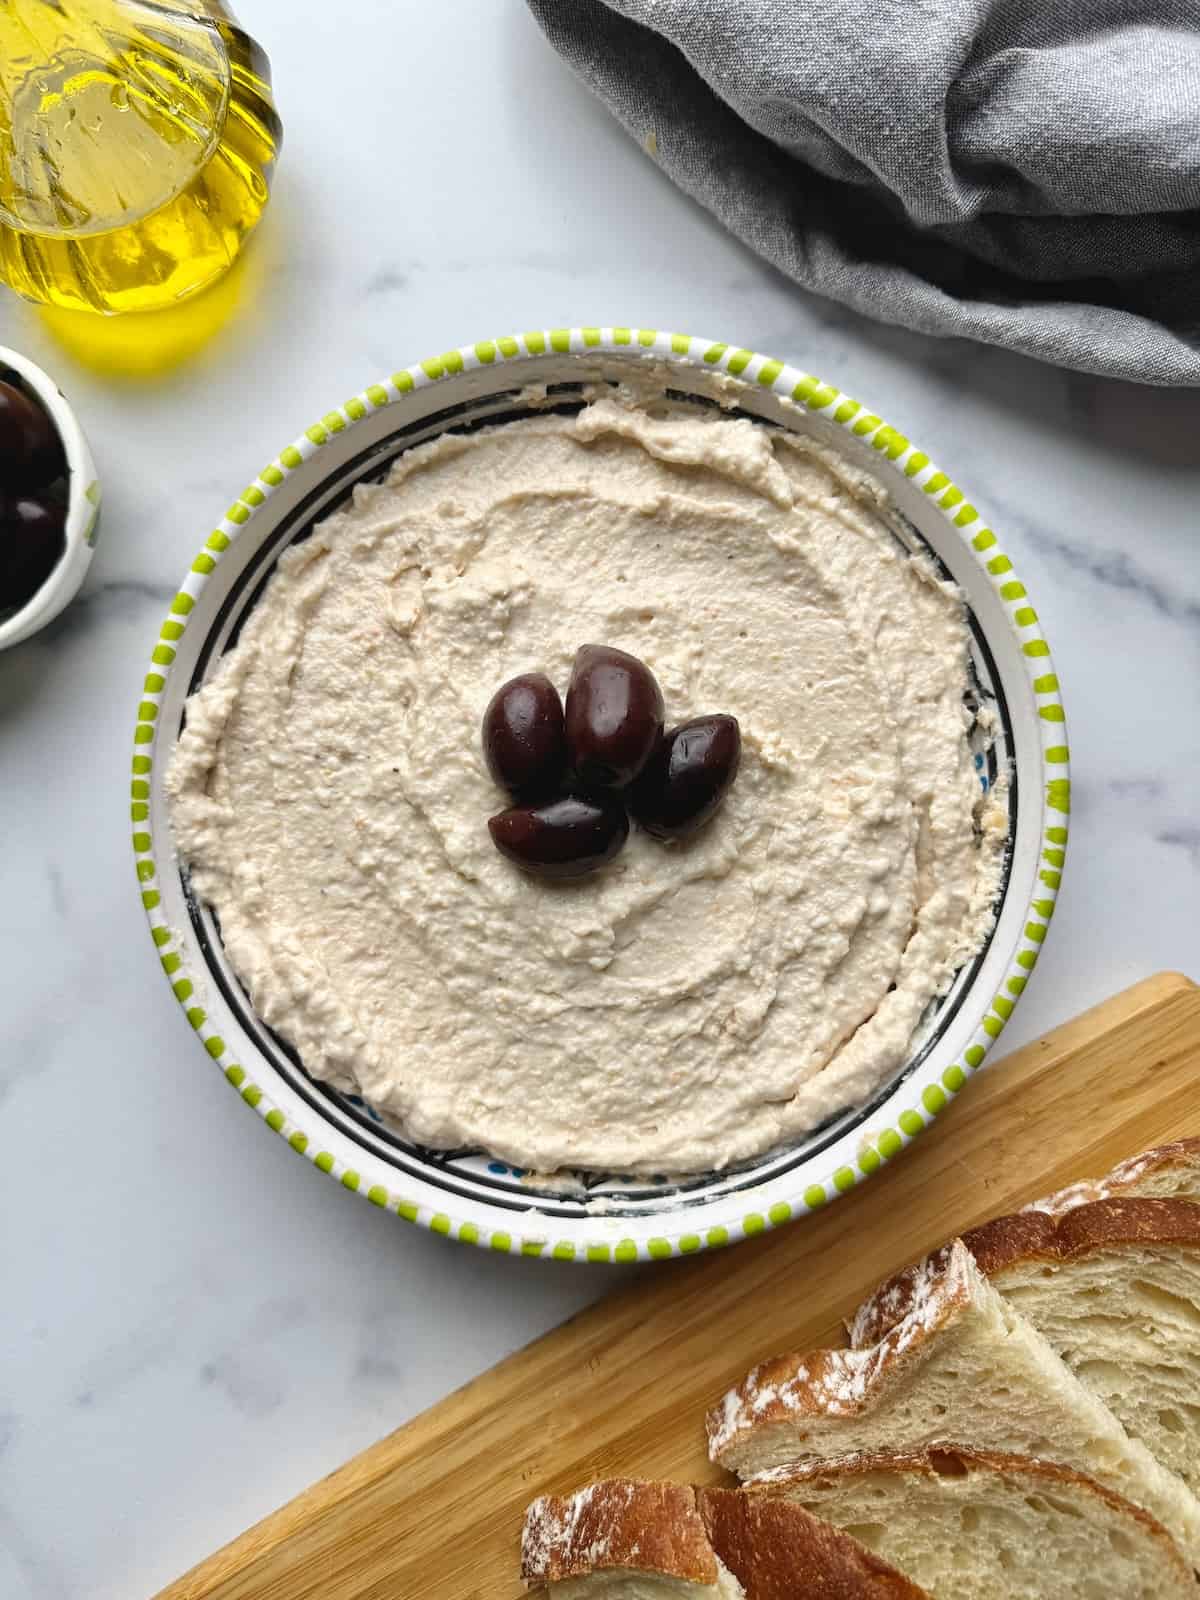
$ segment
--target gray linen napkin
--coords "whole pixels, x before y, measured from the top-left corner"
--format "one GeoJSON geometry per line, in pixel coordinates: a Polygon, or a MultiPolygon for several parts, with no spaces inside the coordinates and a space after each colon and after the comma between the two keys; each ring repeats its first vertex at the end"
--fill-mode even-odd
{"type": "Polygon", "coordinates": [[[677,184],[795,282],[876,318],[936,335],[970,337],[1069,367],[1158,385],[1200,385],[1200,0],[527,0],[550,41],[677,184]]]}

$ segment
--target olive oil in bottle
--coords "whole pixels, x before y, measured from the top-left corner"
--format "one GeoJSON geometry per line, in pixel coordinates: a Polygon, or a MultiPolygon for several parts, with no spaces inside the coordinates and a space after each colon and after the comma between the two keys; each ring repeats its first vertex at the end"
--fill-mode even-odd
{"type": "Polygon", "coordinates": [[[0,280],[29,300],[74,310],[114,313],[166,308],[210,284],[229,268],[263,212],[282,130],[271,96],[268,58],[216,0],[0,0],[0,280]]]}

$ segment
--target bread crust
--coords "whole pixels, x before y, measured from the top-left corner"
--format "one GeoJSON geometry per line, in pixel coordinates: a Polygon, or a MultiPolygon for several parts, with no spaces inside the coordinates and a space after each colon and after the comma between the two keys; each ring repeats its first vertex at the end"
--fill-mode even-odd
{"type": "Polygon", "coordinates": [[[699,1489],[698,1506],[716,1553],[743,1586],[747,1600],[909,1600],[930,1600],[927,1592],[849,1536],[795,1504],[777,1498],[749,1497],[739,1489],[699,1489]]]}
{"type": "MultiPolygon", "coordinates": [[[[962,1234],[962,1241],[986,1277],[999,1279],[1016,1264],[1041,1260],[1060,1264],[1097,1251],[1125,1246],[1169,1246],[1200,1249],[1200,1206],[1188,1200],[1128,1197],[1087,1202],[1058,1215],[1042,1211],[1023,1211],[996,1218],[962,1234]]],[[[889,1330],[906,1317],[915,1303],[925,1263],[918,1263],[886,1279],[862,1305],[847,1324],[851,1347],[858,1349],[874,1346],[887,1336],[889,1330]]]]}
{"type": "Polygon", "coordinates": [[[1196,1190],[1200,1196],[1200,1136],[1171,1142],[1154,1147],[1120,1163],[1102,1178],[1082,1181],[1064,1188],[1031,1204],[1027,1209],[1047,1212],[1052,1215],[1061,1215],[1079,1205],[1102,1199],[1122,1197],[1156,1174],[1173,1167],[1196,1174],[1196,1190]]]}
{"type": "Polygon", "coordinates": [[[710,1459],[728,1466],[735,1441],[772,1424],[810,1416],[852,1415],[881,1404],[885,1391],[924,1357],[926,1347],[977,1293],[978,1273],[963,1243],[955,1239],[913,1269],[902,1316],[894,1317],[871,1347],[779,1356],[757,1366],[709,1412],[706,1421],[710,1459]]]}
{"type": "Polygon", "coordinates": [[[542,1496],[527,1509],[522,1543],[521,1576],[530,1587],[605,1570],[624,1569],[648,1572],[701,1585],[715,1586],[719,1570],[709,1537],[697,1507],[695,1490],[689,1485],[628,1479],[599,1480],[568,1496],[542,1496]]]}
{"type": "Polygon", "coordinates": [[[1056,1217],[1046,1213],[1029,1212],[998,1218],[962,1235],[981,1269],[990,1276],[1023,1259],[1043,1259],[1063,1262],[1100,1250],[1117,1246],[1156,1245],[1200,1247],[1200,1206],[1183,1199],[1127,1197],[1106,1198],[1078,1206],[1056,1217]]]}

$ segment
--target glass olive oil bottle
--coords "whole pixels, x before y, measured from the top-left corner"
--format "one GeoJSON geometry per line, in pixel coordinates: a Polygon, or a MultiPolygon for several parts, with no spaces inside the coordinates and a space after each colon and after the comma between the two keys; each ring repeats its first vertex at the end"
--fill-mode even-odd
{"type": "Polygon", "coordinates": [[[0,280],[26,299],[70,309],[110,313],[166,308],[210,284],[230,267],[262,213],[283,130],[272,102],[268,58],[217,0],[0,0],[0,280]]]}

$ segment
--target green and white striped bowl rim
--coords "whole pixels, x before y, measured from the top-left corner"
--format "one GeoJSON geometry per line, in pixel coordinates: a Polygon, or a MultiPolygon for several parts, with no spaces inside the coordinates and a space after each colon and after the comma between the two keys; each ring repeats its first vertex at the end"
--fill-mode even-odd
{"type": "MultiPolygon", "coordinates": [[[[370,1203],[438,1233],[494,1251],[577,1261],[621,1262],[671,1257],[735,1243],[822,1208],[900,1154],[980,1069],[1009,1019],[1039,956],[1055,906],[1067,840],[1070,787],[1063,707],[1050,653],[1033,606],[995,532],[958,486],[899,431],[835,387],[782,361],[722,342],[635,328],[584,327],[532,331],[460,347],[397,371],[324,415],[287,446],[233,502],[191,565],[153,649],[135,724],[131,795],[132,840],[141,895],[161,966],[203,1048],[246,1104],[299,1154],[370,1203]],[[467,1197],[448,1202],[445,1192],[371,1160],[343,1161],[335,1130],[312,1108],[284,1110],[275,1101],[274,1069],[264,1060],[238,1061],[198,998],[185,937],[167,920],[162,872],[175,873],[170,841],[151,837],[151,791],[169,752],[158,750],[158,709],[196,601],[227,549],[248,537],[256,514],[289,475],[301,471],[336,436],[384,408],[403,405],[406,396],[479,368],[503,368],[581,354],[651,360],[740,378],[748,396],[761,390],[827,420],[876,453],[881,482],[907,479],[949,526],[995,592],[1016,642],[1038,725],[1042,771],[1020,773],[1021,784],[1040,783],[1040,827],[1019,930],[1001,956],[994,991],[969,994],[964,1007],[978,1017],[968,1042],[946,1063],[936,1052],[900,1083],[867,1128],[854,1128],[795,1172],[693,1209],[684,1193],[643,1216],[565,1218],[544,1213],[501,1211],[467,1197]]],[[[497,387],[510,388],[516,374],[498,380],[497,387]]]]}

